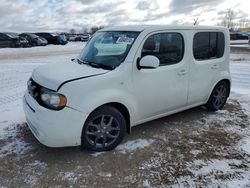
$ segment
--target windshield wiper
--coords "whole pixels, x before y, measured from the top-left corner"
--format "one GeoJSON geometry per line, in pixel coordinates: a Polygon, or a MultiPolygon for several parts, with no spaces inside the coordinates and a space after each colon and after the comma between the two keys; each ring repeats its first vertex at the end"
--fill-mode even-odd
{"type": "Polygon", "coordinates": [[[89,63],[78,58],[76,58],[78,64],[87,64],[89,63]]]}
{"type": "Polygon", "coordinates": [[[97,68],[107,69],[105,70],[109,69],[107,70],[113,70],[114,68],[110,66],[102,64],[95,63],[93,62],[85,61],[81,59],[78,58],[76,59],[79,64],[84,64],[97,68]]]}
{"type": "Polygon", "coordinates": [[[109,65],[95,63],[91,62],[88,62],[90,66],[91,64],[92,67],[101,68],[107,70],[112,70],[115,68],[109,65]]]}

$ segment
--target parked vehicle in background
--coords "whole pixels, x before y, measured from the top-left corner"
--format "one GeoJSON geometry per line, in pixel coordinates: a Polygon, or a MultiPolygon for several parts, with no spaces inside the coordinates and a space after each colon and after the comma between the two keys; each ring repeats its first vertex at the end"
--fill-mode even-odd
{"type": "Polygon", "coordinates": [[[83,37],[83,41],[88,41],[91,37],[91,35],[89,34],[83,34],[82,39],[83,37]]]}
{"type": "Polygon", "coordinates": [[[68,41],[75,41],[75,40],[77,36],[75,35],[71,35],[68,37],[68,41]]]}
{"type": "Polygon", "coordinates": [[[74,41],[82,41],[82,36],[76,36],[74,41]]]}
{"type": "Polygon", "coordinates": [[[8,47],[12,48],[19,47],[27,47],[29,46],[29,42],[24,38],[19,36],[18,34],[14,33],[0,33],[0,46],[1,48],[8,47]]]}
{"type": "Polygon", "coordinates": [[[23,33],[18,36],[20,36],[24,38],[29,41],[30,46],[44,46],[48,44],[48,41],[47,40],[32,33],[23,33]]]}
{"type": "Polygon", "coordinates": [[[122,26],[102,29],[96,32],[78,57],[73,62],[48,64],[35,69],[28,83],[28,87],[23,99],[23,105],[28,125],[36,138],[45,145],[52,147],[59,147],[83,145],[86,149],[97,151],[104,151],[113,149],[121,142],[126,132],[130,132],[133,126],[198,106],[204,105],[210,111],[222,110],[230,94],[231,81],[229,67],[229,59],[230,45],[228,29],[219,27],[185,26],[122,26]]]}
{"type": "Polygon", "coordinates": [[[67,41],[65,35],[57,35],[49,33],[43,32],[39,33],[34,33],[37,35],[40,37],[41,37],[45,38],[48,42],[48,44],[58,44],[63,45],[67,44],[67,41]]]}
{"type": "Polygon", "coordinates": [[[75,41],[88,41],[90,39],[91,35],[89,34],[82,34],[84,35],[80,35],[75,38],[75,41]]]}
{"type": "Polygon", "coordinates": [[[230,40],[249,40],[249,38],[248,34],[238,33],[230,33],[230,40]]]}
{"type": "MultiPolygon", "coordinates": [[[[21,45],[20,47],[30,47],[30,45],[28,41],[28,39],[27,41],[24,37],[20,37],[20,41],[21,45]]],[[[17,33],[16,35],[18,35],[17,33]]]]}
{"type": "Polygon", "coordinates": [[[61,35],[57,35],[57,39],[59,43],[60,44],[64,45],[68,43],[68,42],[65,35],[63,34],[59,34],[61,35]]]}

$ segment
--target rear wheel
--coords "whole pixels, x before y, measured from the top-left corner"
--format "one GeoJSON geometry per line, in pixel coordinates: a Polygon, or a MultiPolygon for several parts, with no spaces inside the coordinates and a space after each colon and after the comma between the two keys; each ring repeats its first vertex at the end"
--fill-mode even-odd
{"type": "Polygon", "coordinates": [[[213,111],[221,110],[224,106],[229,95],[229,87],[227,83],[223,81],[222,81],[218,83],[213,90],[209,99],[206,105],[205,105],[208,110],[213,111]]]}
{"type": "Polygon", "coordinates": [[[90,150],[97,151],[105,151],[114,149],[122,140],[125,134],[126,126],[126,122],[124,117],[116,108],[109,106],[103,106],[92,112],[85,122],[82,133],[82,146],[90,150]]]}

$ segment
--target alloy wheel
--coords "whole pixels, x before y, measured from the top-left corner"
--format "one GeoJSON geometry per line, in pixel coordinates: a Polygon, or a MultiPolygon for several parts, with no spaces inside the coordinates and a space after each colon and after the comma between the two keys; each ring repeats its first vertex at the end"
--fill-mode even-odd
{"type": "Polygon", "coordinates": [[[214,92],[212,103],[216,109],[220,109],[224,104],[226,100],[227,96],[227,87],[226,89],[225,85],[221,84],[214,92]]]}
{"type": "Polygon", "coordinates": [[[85,134],[86,136],[86,138],[90,144],[96,148],[103,148],[108,147],[114,143],[118,138],[120,133],[120,127],[118,122],[115,117],[114,117],[110,115],[103,115],[103,114],[93,118],[87,125],[85,134]]]}

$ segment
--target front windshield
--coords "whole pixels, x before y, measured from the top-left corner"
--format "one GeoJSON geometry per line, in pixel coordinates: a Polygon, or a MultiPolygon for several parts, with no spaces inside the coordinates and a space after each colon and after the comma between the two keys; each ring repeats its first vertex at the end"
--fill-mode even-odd
{"type": "Polygon", "coordinates": [[[97,32],[93,37],[87,44],[85,48],[83,50],[79,58],[80,60],[85,62],[88,63],[93,63],[98,65],[102,65],[102,67],[108,67],[111,69],[113,69],[120,65],[125,59],[133,43],[139,34],[139,32],[125,31],[106,31],[104,32],[97,32]]]}

